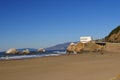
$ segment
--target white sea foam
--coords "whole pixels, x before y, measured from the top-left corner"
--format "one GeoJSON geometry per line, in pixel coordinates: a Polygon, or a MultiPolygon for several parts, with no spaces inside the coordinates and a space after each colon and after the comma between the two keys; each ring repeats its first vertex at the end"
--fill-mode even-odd
{"type": "Polygon", "coordinates": [[[66,51],[55,51],[52,53],[62,54],[66,54],[66,51]]]}
{"type": "Polygon", "coordinates": [[[0,60],[9,60],[20,59],[33,58],[41,57],[50,56],[58,56],[62,54],[42,54],[40,55],[22,55],[14,56],[10,56],[0,57],[0,60]]]}

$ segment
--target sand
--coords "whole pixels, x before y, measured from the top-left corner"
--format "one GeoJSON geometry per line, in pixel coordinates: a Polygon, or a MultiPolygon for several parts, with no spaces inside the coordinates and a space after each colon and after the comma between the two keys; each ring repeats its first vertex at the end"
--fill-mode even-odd
{"type": "Polygon", "coordinates": [[[107,53],[107,52],[103,54],[105,55],[101,55],[97,53],[87,53],[76,55],[67,55],[54,57],[50,57],[36,58],[32,59],[16,60],[4,61],[0,61],[0,80],[109,80],[116,76],[120,74],[120,54],[118,53],[107,53]]]}

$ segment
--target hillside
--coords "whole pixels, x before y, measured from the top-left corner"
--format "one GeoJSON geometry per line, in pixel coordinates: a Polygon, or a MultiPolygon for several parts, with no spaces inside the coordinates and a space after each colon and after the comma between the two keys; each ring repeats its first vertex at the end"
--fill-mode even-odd
{"type": "MultiPolygon", "coordinates": [[[[65,42],[67,43],[58,44],[54,46],[46,48],[45,50],[61,50],[65,51],[68,46],[71,42],[65,42]]],[[[76,43],[78,42],[73,42],[76,43]]]]}
{"type": "Polygon", "coordinates": [[[120,26],[117,27],[110,32],[110,34],[104,39],[108,42],[113,42],[117,43],[120,42],[120,26]]]}

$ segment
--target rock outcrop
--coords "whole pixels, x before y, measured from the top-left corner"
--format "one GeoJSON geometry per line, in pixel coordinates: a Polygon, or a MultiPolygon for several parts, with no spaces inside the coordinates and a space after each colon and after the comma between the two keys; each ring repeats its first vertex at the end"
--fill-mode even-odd
{"type": "Polygon", "coordinates": [[[29,49],[26,49],[24,50],[19,54],[29,54],[30,53],[29,49]]]}
{"type": "Polygon", "coordinates": [[[87,42],[89,43],[85,43],[84,46],[83,50],[86,51],[101,51],[101,50],[103,46],[99,45],[94,42],[87,42]]]}
{"type": "Polygon", "coordinates": [[[44,48],[41,48],[37,50],[37,51],[42,53],[46,51],[45,50],[44,48]]]}
{"type": "Polygon", "coordinates": [[[78,53],[79,53],[83,50],[84,44],[79,42],[79,44],[78,42],[75,46],[75,52],[78,53]]]}
{"type": "Polygon", "coordinates": [[[67,48],[66,52],[70,54],[70,53],[74,53],[75,52],[75,48],[76,44],[74,43],[70,43],[70,44],[67,48]]]}
{"type": "Polygon", "coordinates": [[[8,50],[7,49],[6,54],[17,54],[18,53],[17,49],[13,48],[12,48],[8,50]]]}
{"type": "Polygon", "coordinates": [[[91,41],[87,43],[82,43],[80,42],[76,44],[70,44],[67,48],[66,52],[70,54],[71,53],[80,53],[82,51],[89,51],[87,52],[92,51],[97,51],[98,52],[103,50],[103,46],[99,45],[94,42],[91,41]]]}

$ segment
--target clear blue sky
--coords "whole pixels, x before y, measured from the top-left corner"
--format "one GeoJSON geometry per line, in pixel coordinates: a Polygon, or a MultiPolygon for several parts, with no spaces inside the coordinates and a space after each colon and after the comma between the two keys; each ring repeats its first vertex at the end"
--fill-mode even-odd
{"type": "Polygon", "coordinates": [[[48,47],[56,44],[73,41],[79,41],[79,37],[88,35],[92,36],[96,38],[101,37],[101,38],[106,36],[107,35],[108,35],[111,30],[119,25],[120,25],[120,0],[0,0],[0,48],[4,49],[5,48],[35,48],[48,47]]]}

